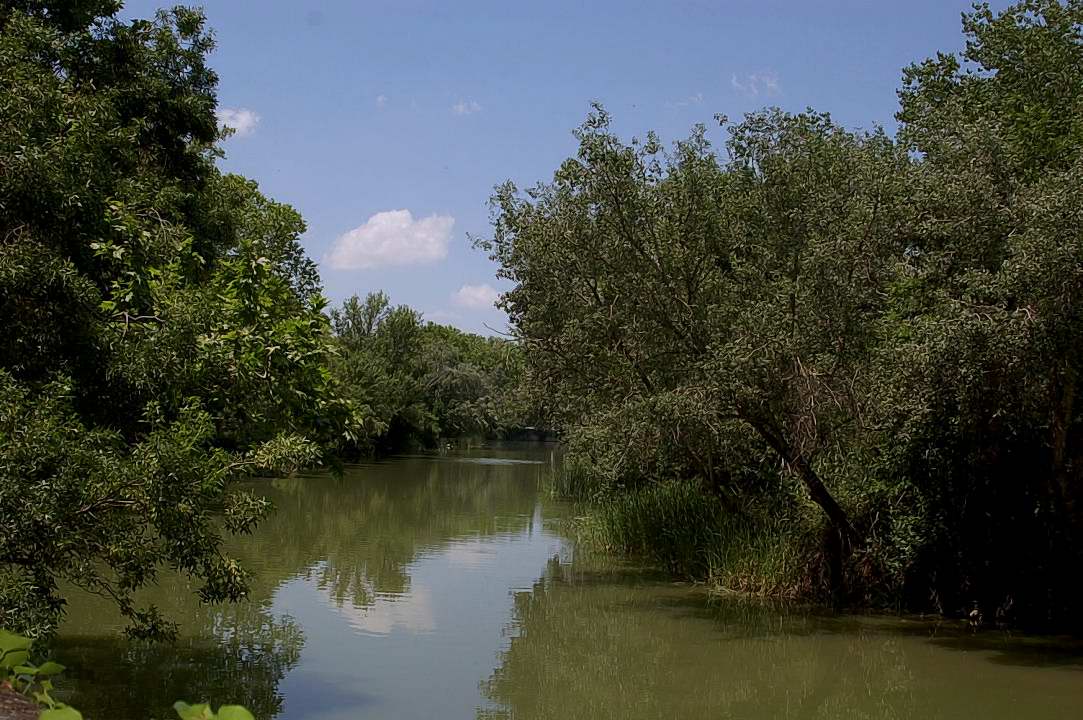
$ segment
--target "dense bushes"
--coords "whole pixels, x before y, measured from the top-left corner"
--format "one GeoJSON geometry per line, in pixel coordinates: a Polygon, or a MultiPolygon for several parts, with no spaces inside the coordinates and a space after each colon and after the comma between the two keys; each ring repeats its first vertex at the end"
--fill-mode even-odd
{"type": "Polygon", "coordinates": [[[365,409],[370,420],[370,433],[347,447],[346,451],[384,453],[435,446],[440,438],[497,437],[526,424],[528,404],[519,393],[523,362],[521,348],[513,342],[465,333],[452,327],[424,322],[421,315],[407,306],[392,307],[385,292],[368,294],[363,301],[354,295],[331,313],[338,349],[330,367],[347,397],[357,406],[365,409]]]}
{"type": "Polygon", "coordinates": [[[843,129],[824,114],[764,110],[729,125],[724,157],[715,154],[702,128],[667,152],[653,136],[626,144],[609,131],[609,116],[598,107],[578,131],[579,154],[562,165],[552,181],[521,193],[509,183],[494,195],[494,237],[483,243],[515,286],[502,301],[527,351],[527,376],[569,439],[573,472],[562,482],[603,503],[595,521],[610,543],[677,567],[703,568],[720,583],[954,612],[978,605],[1035,621],[1074,622],[1083,551],[1083,415],[1076,400],[1083,326],[1083,210],[1078,202],[1083,171],[1083,3],[1028,0],[997,14],[982,5],[963,18],[968,50],[960,56],[943,55],[905,70],[897,136],[843,129]]]}

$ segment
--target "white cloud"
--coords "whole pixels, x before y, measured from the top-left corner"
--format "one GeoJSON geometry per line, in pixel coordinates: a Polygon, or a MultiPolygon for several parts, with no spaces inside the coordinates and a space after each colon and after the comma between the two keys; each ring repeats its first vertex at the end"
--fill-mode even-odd
{"type": "Polygon", "coordinates": [[[665,104],[669,107],[685,107],[702,104],[704,98],[702,92],[698,92],[680,100],[674,101],[670,101],[665,104]]]}
{"type": "Polygon", "coordinates": [[[735,91],[747,96],[756,97],[763,95],[777,95],[782,91],[777,73],[773,71],[758,72],[739,77],[735,72],[732,76],[731,84],[735,91]]]}
{"type": "Polygon", "coordinates": [[[381,110],[385,108],[387,104],[388,100],[386,95],[381,94],[376,96],[375,101],[376,107],[381,110]]]}
{"type": "Polygon", "coordinates": [[[485,541],[469,540],[451,543],[445,553],[450,567],[468,570],[484,569],[493,566],[496,554],[491,542],[485,541]]]}
{"type": "Polygon", "coordinates": [[[261,118],[256,112],[245,108],[217,108],[216,115],[219,126],[233,128],[237,137],[244,137],[252,134],[260,122],[261,118]]]}
{"type": "Polygon", "coordinates": [[[345,233],[337,238],[326,258],[333,269],[368,269],[380,267],[429,263],[444,259],[447,255],[454,220],[452,216],[435,215],[415,220],[409,210],[393,210],[374,214],[363,224],[345,233]]]}
{"type": "Polygon", "coordinates": [[[417,635],[432,632],[436,626],[433,595],[429,588],[420,586],[412,588],[407,593],[397,594],[377,594],[371,584],[366,583],[366,588],[374,597],[368,605],[348,604],[338,602],[329,591],[323,590],[324,599],[342,615],[350,626],[364,634],[385,636],[397,630],[417,635]]]}
{"type": "Polygon", "coordinates": [[[463,285],[452,295],[452,299],[455,304],[461,307],[478,309],[485,308],[492,308],[500,295],[499,291],[487,284],[480,285],[463,285]]]}
{"type": "Polygon", "coordinates": [[[482,111],[482,107],[478,102],[474,101],[459,100],[459,102],[453,105],[451,109],[454,114],[462,116],[463,115],[468,115],[482,111]]]}

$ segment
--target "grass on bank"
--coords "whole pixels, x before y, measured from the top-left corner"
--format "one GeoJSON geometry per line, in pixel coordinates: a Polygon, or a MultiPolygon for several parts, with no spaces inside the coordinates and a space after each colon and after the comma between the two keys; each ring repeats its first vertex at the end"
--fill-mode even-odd
{"type": "Polygon", "coordinates": [[[822,520],[798,509],[782,516],[749,508],[740,513],[728,512],[719,498],[706,492],[697,480],[669,480],[611,493],[600,487],[588,466],[571,461],[553,477],[551,491],[555,495],[579,501],[584,512],[572,522],[574,534],[582,549],[623,555],[640,559],[682,577],[706,582],[717,589],[764,597],[807,599],[825,595],[829,589],[822,539],[822,520]]]}

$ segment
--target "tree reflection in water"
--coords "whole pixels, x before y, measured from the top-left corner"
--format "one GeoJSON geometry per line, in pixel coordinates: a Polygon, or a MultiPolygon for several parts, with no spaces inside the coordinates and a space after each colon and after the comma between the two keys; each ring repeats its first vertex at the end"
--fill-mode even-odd
{"type": "MultiPolygon", "coordinates": [[[[150,717],[172,717],[172,704],[179,699],[198,701],[213,698],[216,705],[226,701],[248,707],[257,718],[273,718],[281,712],[284,700],[278,691],[279,683],[298,662],[304,641],[303,633],[290,617],[274,617],[263,603],[248,602],[243,604],[188,607],[183,615],[175,614],[183,624],[183,634],[175,645],[126,640],[111,627],[102,627],[98,635],[88,630],[66,631],[55,643],[55,654],[68,668],[60,687],[70,703],[90,718],[145,720],[150,717]]],[[[102,615],[112,608],[102,607],[102,615]]]]}
{"type": "Polygon", "coordinates": [[[993,633],[977,637],[965,629],[890,618],[828,616],[732,598],[710,602],[696,589],[579,560],[569,565],[552,560],[543,578],[530,590],[516,594],[509,643],[496,670],[481,686],[493,706],[477,713],[478,720],[582,720],[677,718],[821,718],[860,719],[981,717],[987,719],[1071,717],[1083,701],[1083,686],[1078,682],[1083,659],[1078,653],[1059,669],[1050,667],[1066,660],[1031,642],[993,633]]]}
{"type": "Polygon", "coordinates": [[[231,539],[226,548],[251,574],[249,602],[233,605],[202,606],[196,599],[194,589],[183,577],[168,575],[140,598],[181,623],[181,637],[174,646],[129,642],[117,633],[122,623],[111,606],[95,597],[74,597],[68,619],[55,645],[55,657],[70,668],[60,688],[67,699],[87,716],[117,720],[172,716],[171,705],[177,699],[245,704],[260,719],[281,715],[286,702],[278,688],[283,679],[299,662],[305,638],[295,619],[274,612],[275,593],[290,580],[302,579],[316,586],[334,608],[370,632],[380,630],[371,623],[392,623],[426,599],[411,595],[410,567],[421,554],[439,551],[455,540],[521,532],[530,524],[544,467],[531,464],[502,465],[457,458],[415,458],[355,467],[338,477],[327,474],[255,482],[252,486],[270,496],[277,510],[250,536],[231,539]]]}

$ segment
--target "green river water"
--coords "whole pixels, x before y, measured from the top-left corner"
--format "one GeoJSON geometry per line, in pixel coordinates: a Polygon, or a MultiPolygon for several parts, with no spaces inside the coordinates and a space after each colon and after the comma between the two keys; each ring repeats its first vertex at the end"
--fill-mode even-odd
{"type": "Polygon", "coordinates": [[[70,668],[61,690],[91,720],[169,718],[174,699],[246,704],[261,720],[544,718],[560,719],[736,718],[941,718],[1008,719],[1083,718],[1083,648],[1069,643],[893,618],[816,614],[709,596],[705,591],[613,561],[578,557],[560,529],[571,510],[543,492],[553,450],[541,445],[477,449],[455,455],[401,458],[351,467],[343,476],[317,475],[256,483],[278,509],[253,535],[232,542],[230,549],[254,575],[250,603],[201,607],[184,578],[165,579],[145,597],[182,622],[181,640],[171,647],[122,640],[116,613],[95,598],[74,597],[54,655],[70,668]]]}

